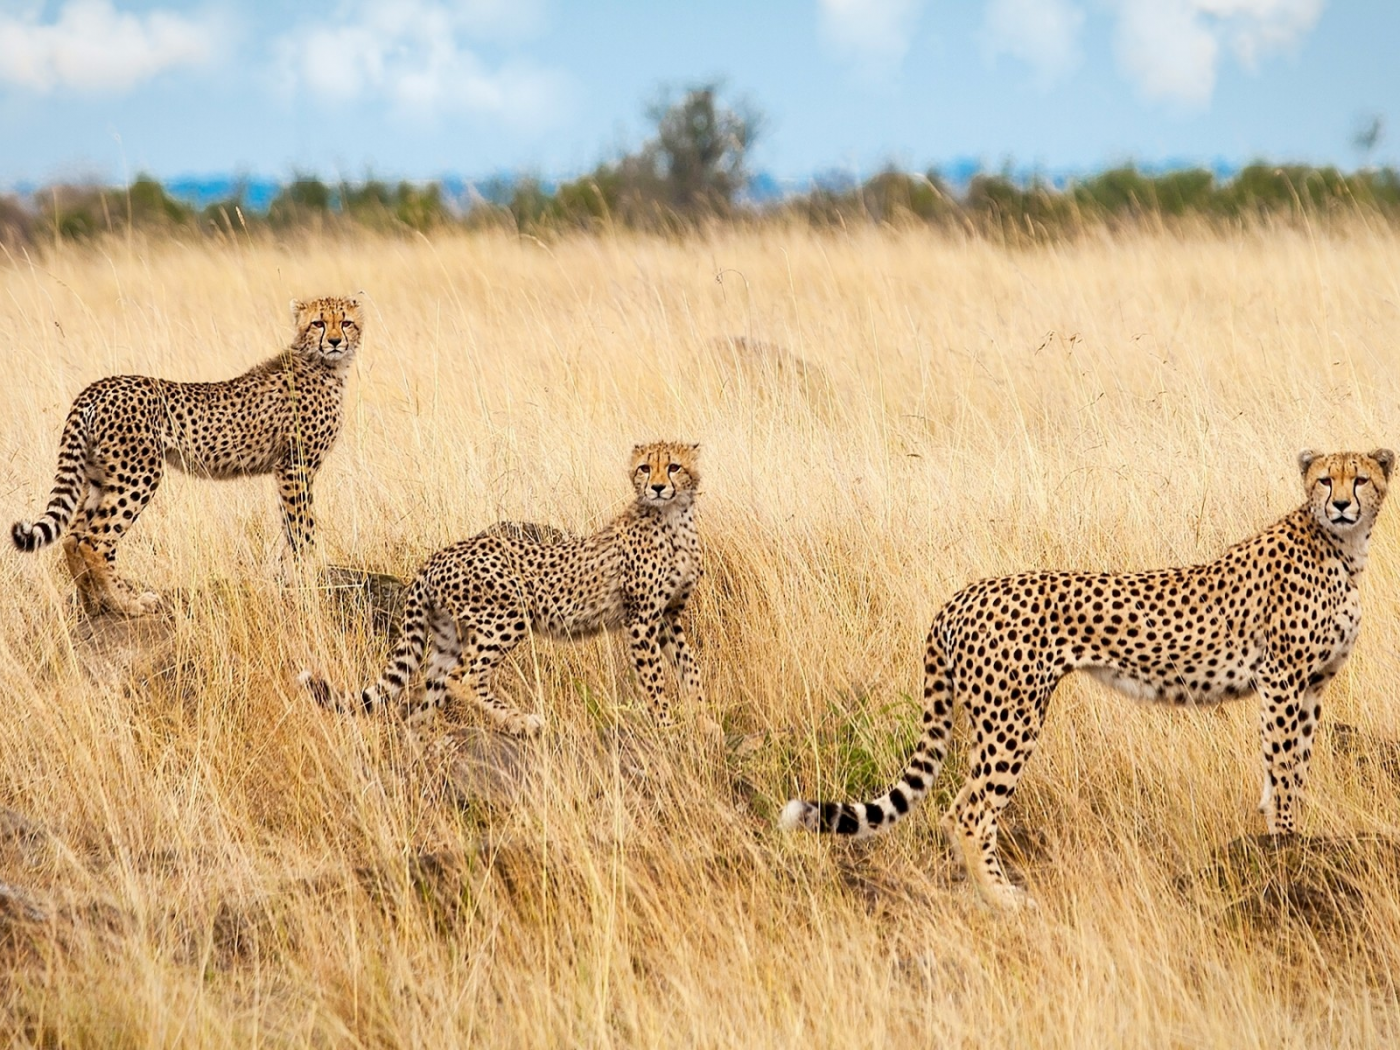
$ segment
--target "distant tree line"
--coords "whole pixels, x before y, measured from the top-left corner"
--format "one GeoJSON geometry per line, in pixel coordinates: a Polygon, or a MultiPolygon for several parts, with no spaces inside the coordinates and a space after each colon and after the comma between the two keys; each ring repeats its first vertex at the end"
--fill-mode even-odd
{"type": "Polygon", "coordinates": [[[934,170],[921,175],[890,168],[864,181],[822,182],[808,190],[760,203],[745,199],[748,156],[762,123],[751,107],[723,104],[713,83],[655,103],[649,111],[654,133],[640,148],[571,181],[552,186],[530,178],[485,185],[464,200],[451,200],[438,183],[330,182],[301,175],[283,186],[265,209],[251,209],[238,194],[198,209],[172,197],[158,181],[142,175],[124,189],[55,184],[23,200],[0,195],[0,247],[85,240],[127,230],[219,235],[367,229],[415,233],[448,226],[506,228],[541,237],[572,230],[632,229],[679,234],[717,223],[789,222],[824,227],[876,224],[940,227],[1027,241],[1071,236],[1091,228],[1198,220],[1236,222],[1275,218],[1365,214],[1400,220],[1400,175],[1392,167],[1344,173],[1334,168],[1253,164],[1224,180],[1201,168],[1149,174],[1127,165],[1057,187],[1039,179],[1017,180],[1009,174],[977,174],[958,192],[934,170]]]}

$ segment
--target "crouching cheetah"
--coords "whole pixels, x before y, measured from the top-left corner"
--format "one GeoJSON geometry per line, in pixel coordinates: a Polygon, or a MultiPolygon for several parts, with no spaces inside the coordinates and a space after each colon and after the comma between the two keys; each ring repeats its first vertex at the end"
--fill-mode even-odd
{"type": "Polygon", "coordinates": [[[983,895],[992,903],[1013,907],[1029,899],[1007,880],[997,854],[997,816],[1005,808],[1034,749],[1051,694],[1061,677],[1079,669],[1135,698],[1181,704],[1217,702],[1259,692],[1265,778],[1260,806],[1270,833],[1292,832],[1318,722],[1320,693],[1352,651],[1360,623],[1358,579],[1365,566],[1369,539],[1396,459],[1392,450],[1379,449],[1369,453],[1299,454],[1306,498],[1304,505],[1206,565],[1118,575],[1043,571],[980,581],[960,591],[938,612],[927,639],[922,737],[900,779],[884,796],[866,804],[790,801],[782,811],[779,826],[863,837],[895,824],[930,790],[943,764],[957,701],[966,706],[973,735],[969,774],[943,822],[983,895]]]}
{"type": "Polygon", "coordinates": [[[543,724],[538,716],[513,710],[494,694],[491,682],[496,667],[531,629],[559,637],[578,638],[621,626],[628,630],[635,669],[660,722],[669,723],[670,715],[661,680],[660,654],[667,654],[692,702],[703,703],[700,677],[679,619],[703,568],[692,508],[699,481],[696,445],[659,442],[633,448],[631,473],[636,502],[598,533],[582,538],[533,524],[505,523],[438,551],[427,561],[409,587],[400,637],[378,681],[355,698],[337,696],[326,681],[306,671],[299,678],[321,705],[344,711],[371,711],[397,698],[426,656],[424,699],[409,715],[410,722],[430,717],[444,702],[449,678],[459,673],[479,703],[504,731],[519,735],[536,735],[543,724]]]}
{"type": "Polygon", "coordinates": [[[347,371],[361,340],[360,306],[354,298],[327,297],[291,304],[297,333],[287,350],[236,378],[215,383],[185,383],[141,376],[106,377],[85,388],[73,403],[62,432],[57,475],[46,512],[37,522],[15,522],[11,538],[21,551],[37,551],[69,530],[64,542],[65,559],[89,613],[107,610],[131,616],[152,612],[159,602],[155,593],[141,593],[115,574],[115,545],[132,526],[160,484],[166,464],[212,479],[274,472],[278,478],[285,535],[293,555],[314,542],[311,483],[340,430],[347,371]]]}

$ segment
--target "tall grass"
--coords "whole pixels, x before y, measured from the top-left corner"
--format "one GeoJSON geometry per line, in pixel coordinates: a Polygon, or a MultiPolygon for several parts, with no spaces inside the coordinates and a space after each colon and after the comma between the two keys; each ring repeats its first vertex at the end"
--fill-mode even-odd
{"type": "MultiPolygon", "coordinates": [[[[170,624],[94,635],[76,612],[58,555],[0,555],[0,803],[33,823],[0,820],[0,1025],[19,1046],[1370,1046],[1400,1039],[1400,868],[1380,854],[1361,864],[1362,899],[1340,928],[1286,916],[1258,922],[1233,884],[1208,874],[1225,842],[1261,830],[1254,702],[1208,711],[1149,709],[1076,678],[1057,691],[1041,746],[1008,813],[1009,858],[1042,907],[1019,918],[984,911],[936,832],[936,804],[868,847],[775,834],[772,817],[789,795],[870,793],[898,772],[916,715],[921,640],[938,604],[972,578],[1040,566],[1130,569],[1207,559],[1300,502],[1295,452],[1400,443],[1400,235],[1358,224],[1347,229],[1120,236],[1024,250],[875,229],[834,236],[779,228],[679,242],[621,236],[541,242],[491,234],[286,244],[110,241],[0,268],[0,486],[8,523],[46,502],[65,407],[87,381],[125,371],[188,379],[232,376],[286,342],[290,297],[362,289],[369,307],[343,435],[316,487],[324,559],[407,574],[431,551],[505,516],[589,531],[627,502],[626,453],[635,442],[668,435],[702,442],[701,526],[710,566],[689,615],[722,747],[689,728],[654,728],[617,639],[522,645],[502,684],[548,723],[513,801],[452,792],[433,741],[410,742],[392,721],[342,719],[314,709],[290,678],[312,660],[349,685],[376,672],[383,640],[340,618],[306,581],[274,578],[280,536],[269,478],[217,484],[171,475],[121,551],[124,572],[171,597],[170,624]]],[[[1383,511],[1364,585],[1365,626],[1354,658],[1324,698],[1324,721],[1351,723],[1375,746],[1400,734],[1400,506],[1383,511]]],[[[1302,827],[1336,842],[1395,831],[1400,808],[1386,763],[1338,750],[1325,724],[1302,827]]],[[[966,765],[956,752],[937,795],[945,803],[966,765]]],[[[447,722],[483,724],[465,704],[447,722]]]]}

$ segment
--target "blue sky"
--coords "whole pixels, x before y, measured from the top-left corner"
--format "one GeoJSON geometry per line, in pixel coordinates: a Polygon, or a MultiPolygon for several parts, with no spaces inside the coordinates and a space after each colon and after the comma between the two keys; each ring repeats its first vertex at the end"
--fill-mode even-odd
{"type": "Polygon", "coordinates": [[[748,99],[767,118],[753,166],[796,180],[835,169],[862,176],[890,162],[919,169],[963,158],[1048,170],[1088,170],[1129,159],[1145,164],[1269,160],[1359,165],[1354,132],[1371,115],[1386,122],[1373,161],[1400,164],[1400,1],[1382,0],[710,0],[706,3],[627,0],[319,0],[284,6],[258,0],[0,0],[0,186],[93,176],[111,182],[143,170],[161,177],[232,172],[279,176],[298,169],[330,177],[428,177],[524,171],[554,177],[577,174],[641,140],[645,105],[662,87],[721,77],[732,97],[748,99]]]}

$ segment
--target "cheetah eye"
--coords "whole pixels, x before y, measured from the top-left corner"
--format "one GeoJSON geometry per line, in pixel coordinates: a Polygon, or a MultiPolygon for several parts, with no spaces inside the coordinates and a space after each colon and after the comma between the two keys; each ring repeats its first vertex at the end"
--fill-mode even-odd
{"type": "Polygon", "coordinates": [[[311,326],[317,328],[325,328],[325,322],[320,319],[316,319],[311,322],[311,326]]]}
{"type": "Polygon", "coordinates": [[[650,464],[643,463],[638,466],[637,470],[644,474],[649,474],[651,470],[650,464]]]}
{"type": "Polygon", "coordinates": [[[1318,478],[1318,483],[1330,488],[1332,485],[1332,479],[1327,476],[1318,478]]]}
{"type": "Polygon", "coordinates": [[[680,469],[679,464],[672,463],[668,465],[668,474],[673,474],[680,469]]]}
{"type": "Polygon", "coordinates": [[[1359,487],[1368,483],[1370,479],[1368,477],[1360,476],[1355,477],[1355,485],[1359,487]]]}
{"type": "Polygon", "coordinates": [[[342,320],[342,328],[351,328],[355,327],[355,322],[348,319],[342,320]]]}

